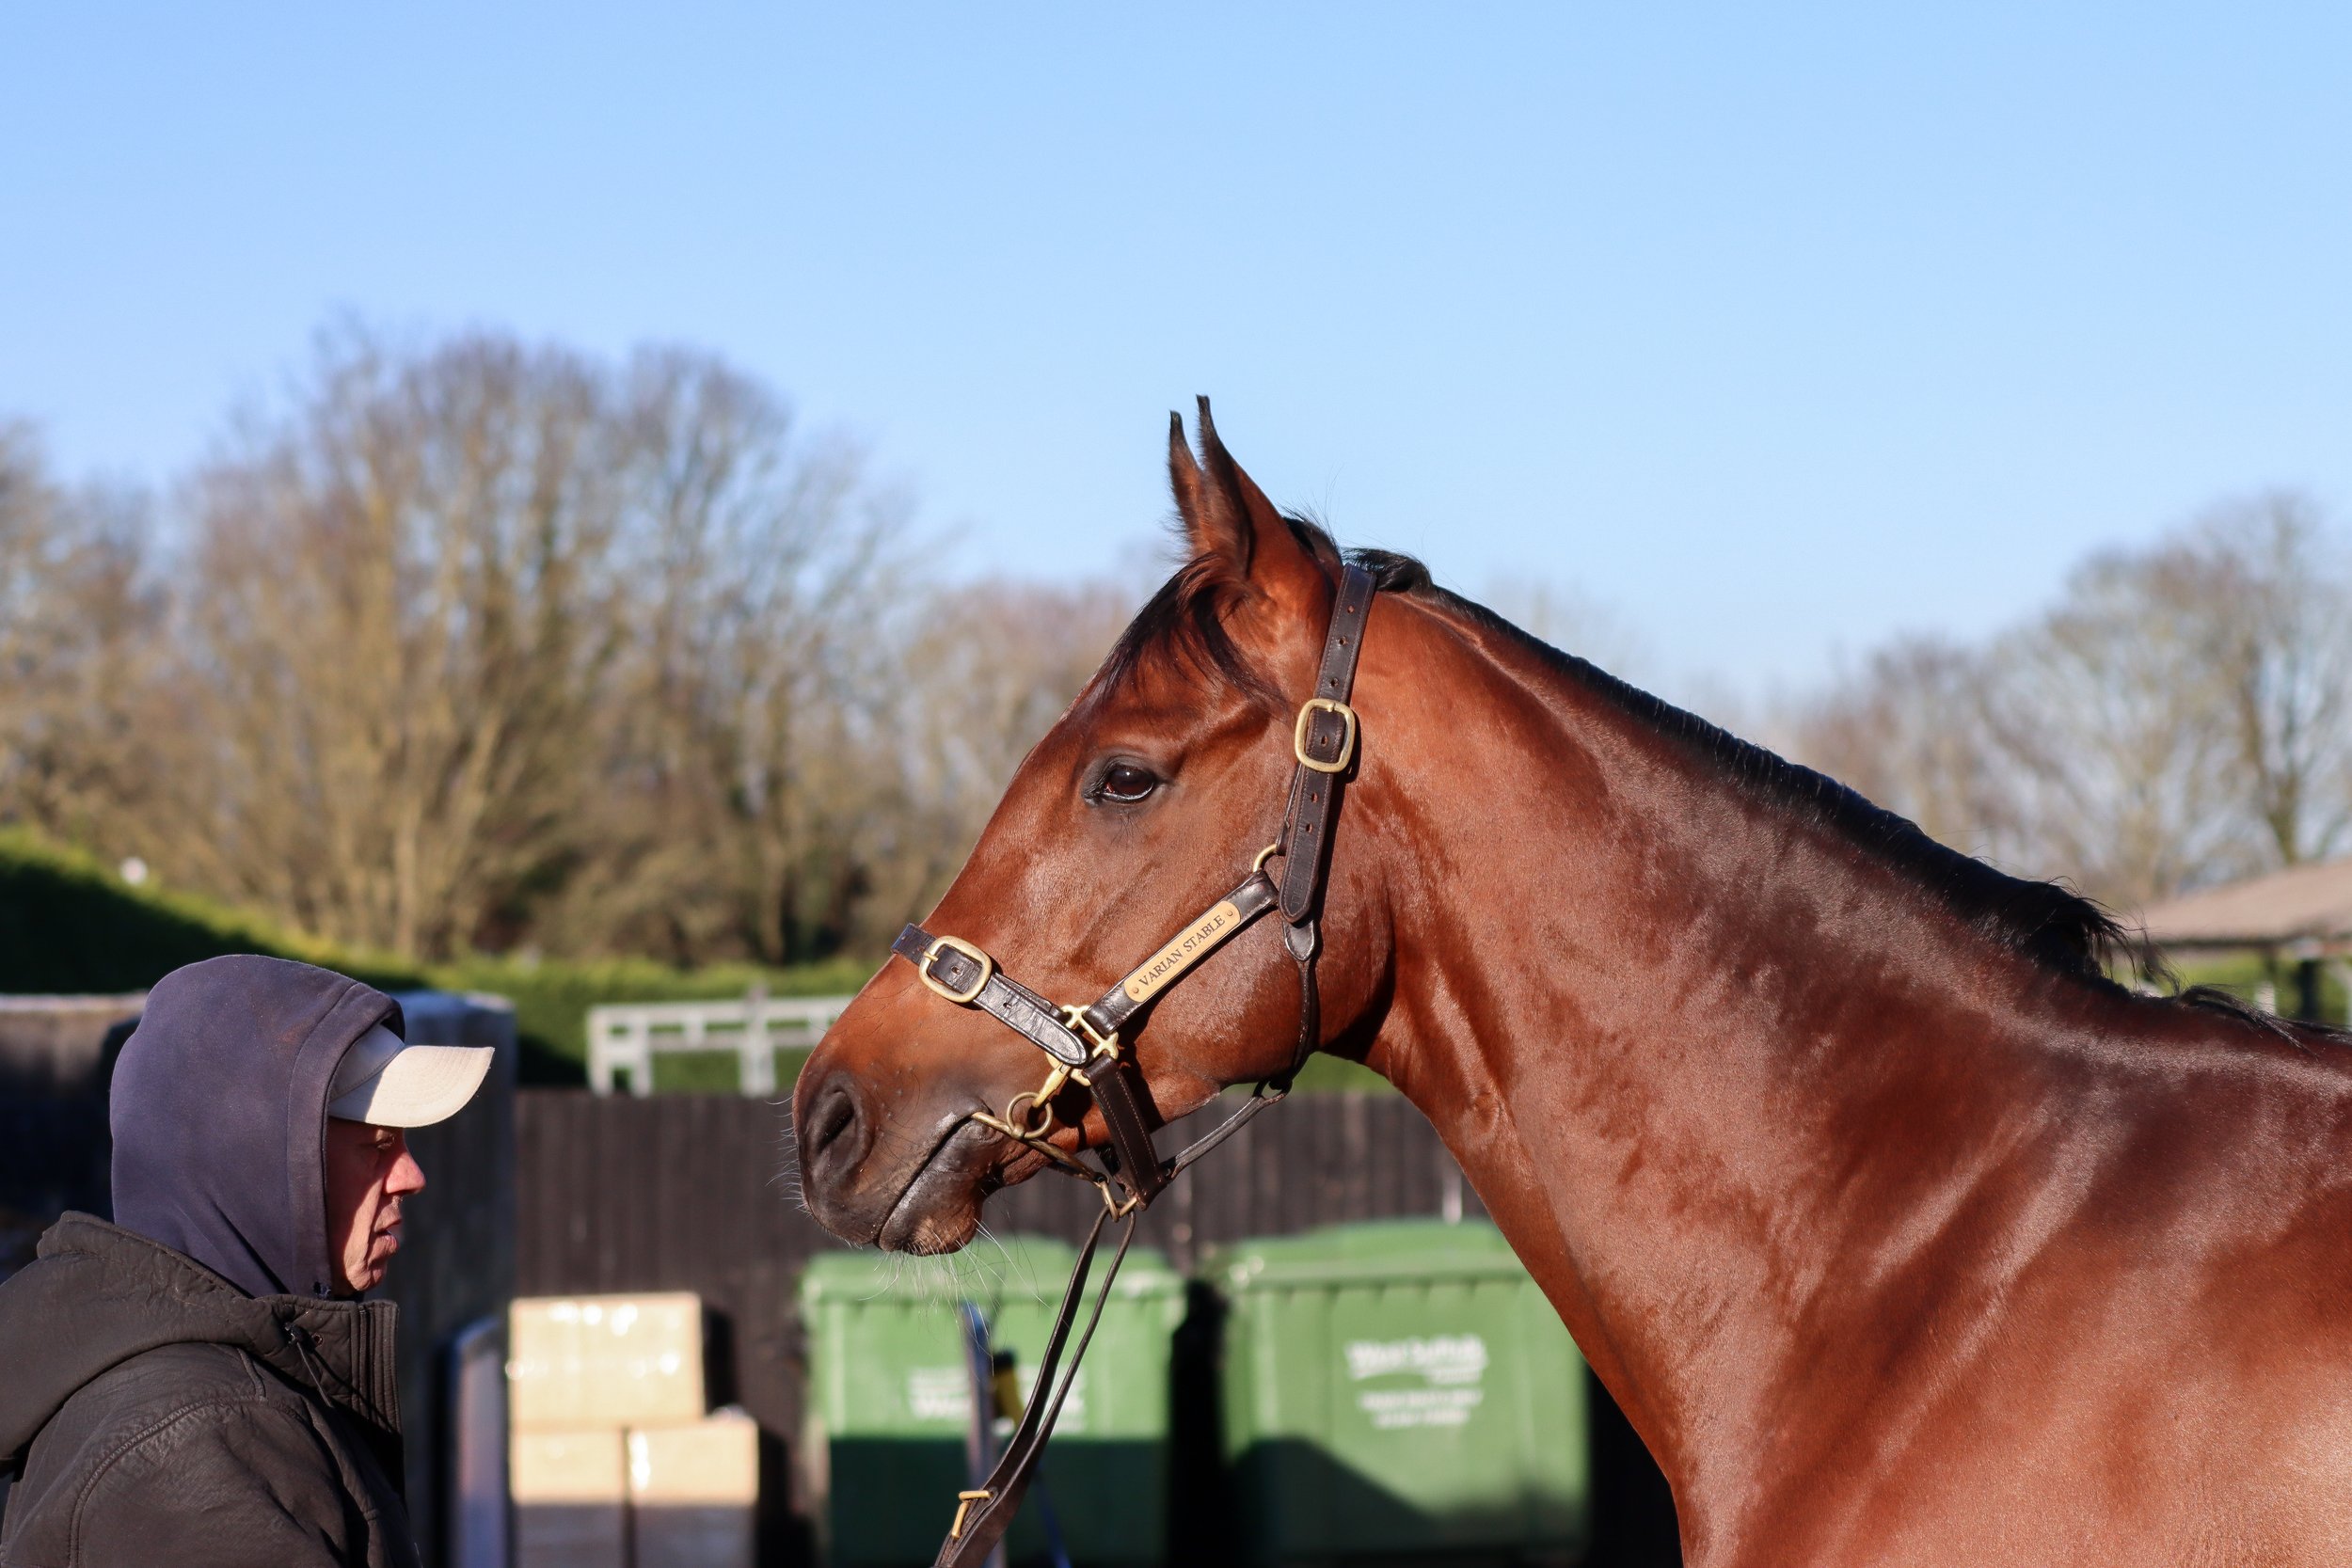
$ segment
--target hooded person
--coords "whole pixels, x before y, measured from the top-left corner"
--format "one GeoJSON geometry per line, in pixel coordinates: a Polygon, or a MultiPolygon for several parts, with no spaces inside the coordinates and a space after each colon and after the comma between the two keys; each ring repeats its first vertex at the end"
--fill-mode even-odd
{"type": "Polygon", "coordinates": [[[405,1568],[419,1561],[403,1506],[391,1304],[357,1299],[380,1281],[399,1243],[402,1200],[424,1185],[402,1131],[453,1116],[478,1089],[494,1053],[490,1049],[407,1045],[399,1004],[367,985],[308,964],[237,955],[183,967],[159,981],[117,1064],[109,1094],[115,1223],[70,1212],[41,1237],[36,1260],[0,1287],[0,1472],[17,1475],[0,1528],[0,1568],[405,1568]]]}

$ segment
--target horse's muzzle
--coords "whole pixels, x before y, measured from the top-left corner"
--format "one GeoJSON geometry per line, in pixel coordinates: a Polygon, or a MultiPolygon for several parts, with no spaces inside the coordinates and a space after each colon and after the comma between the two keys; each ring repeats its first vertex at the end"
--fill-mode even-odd
{"type": "Polygon", "coordinates": [[[879,1115],[866,1102],[857,1075],[834,1069],[806,1085],[796,1105],[803,1195],[810,1213],[830,1231],[849,1242],[902,1251],[930,1252],[951,1250],[967,1238],[982,1195],[977,1189],[991,1161],[990,1137],[957,1110],[938,1116],[879,1115]],[[977,1136],[958,1138],[965,1130],[977,1136]]]}

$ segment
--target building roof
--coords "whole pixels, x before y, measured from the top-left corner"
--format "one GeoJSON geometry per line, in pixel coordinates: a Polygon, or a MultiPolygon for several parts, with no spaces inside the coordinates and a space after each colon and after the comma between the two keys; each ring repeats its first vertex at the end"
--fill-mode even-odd
{"type": "Polygon", "coordinates": [[[2312,942],[2324,946],[2352,942],[2352,858],[2299,866],[2177,897],[2148,909],[2144,918],[2148,937],[2161,947],[2257,947],[2312,942]]]}

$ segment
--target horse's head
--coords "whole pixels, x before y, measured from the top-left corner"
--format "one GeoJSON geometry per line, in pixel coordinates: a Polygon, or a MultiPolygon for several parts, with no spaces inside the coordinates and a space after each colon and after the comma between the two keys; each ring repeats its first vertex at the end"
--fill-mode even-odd
{"type": "MultiPolygon", "coordinates": [[[[1241,879],[1280,829],[1293,766],[1293,719],[1314,679],[1341,562],[1327,538],[1280,516],[1220,444],[1202,401],[1198,462],[1172,421],[1170,474],[1190,558],[1139,614],[1091,683],[1025,760],[968,861],[926,925],[980,949],[1053,1002],[1091,1002],[1241,879]]],[[[1049,1158],[968,1118],[975,1110],[1000,1113],[1052,1066],[1039,1050],[988,1016],[941,999],[906,961],[891,961],[834,1025],[799,1077],[794,1104],[804,1194],[812,1213],[841,1237],[898,1251],[947,1252],[970,1240],[987,1193],[1037,1173],[1049,1158]]],[[[1197,1108],[1228,1085],[1279,1074],[1291,1065],[1298,1037],[1299,986],[1276,918],[1251,926],[1153,1000],[1121,1031],[1149,1088],[1148,1114],[1163,1121],[1197,1108]]],[[[1369,1012],[1387,963],[1366,856],[1348,850],[1360,817],[1351,810],[1324,896],[1323,1038],[1334,1038],[1369,1012]]],[[[1103,1144],[1106,1128],[1084,1089],[1071,1084],[1057,1097],[1054,1144],[1067,1151],[1103,1144]]]]}

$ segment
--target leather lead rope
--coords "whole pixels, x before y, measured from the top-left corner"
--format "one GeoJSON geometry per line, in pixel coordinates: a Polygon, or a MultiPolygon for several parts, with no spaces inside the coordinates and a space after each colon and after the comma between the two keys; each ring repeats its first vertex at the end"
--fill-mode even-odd
{"type": "Polygon", "coordinates": [[[935,1560],[934,1568],[971,1568],[984,1561],[1009,1528],[1022,1502],[1110,1294],[1112,1285],[1133,1240],[1139,1213],[1130,1212],[1083,1330],[1071,1353],[1068,1368],[1057,1381],[1059,1359],[1082,1302],[1092,1261],[1110,1212],[1098,1212],[1079,1253],[1044,1352],[1027,1405],[982,1487],[960,1494],[956,1517],[935,1560]]]}
{"type": "Polygon", "coordinates": [[[957,1513],[933,1568],[977,1568],[1002,1539],[1026,1490],[1135,1234],[1139,1212],[1180,1173],[1287,1094],[1297,1072],[1320,1042],[1319,921],[1328,873],[1331,828],[1359,750],[1359,719],[1348,704],[1375,585],[1368,569],[1344,565],[1311,695],[1298,711],[1293,733],[1295,766],[1280,837],[1259,855],[1249,876],[1088,1007],[1057,1006],[1004,974],[988,954],[969,942],[908,925],[892,944],[928,988],[952,1003],[984,1011],[1038,1046],[1054,1064],[1040,1089],[1017,1096],[1003,1115],[975,1111],[970,1117],[1094,1183],[1105,1198],[1074,1264],[1026,1409],[984,1486],[959,1495],[957,1513]],[[1300,975],[1299,1029],[1292,1058],[1281,1073],[1258,1085],[1248,1101],[1204,1136],[1164,1162],[1152,1142],[1148,1086],[1120,1031],[1131,1018],[1242,929],[1277,909],[1284,919],[1283,943],[1300,975]],[[1050,1143],[1055,1101],[1073,1081],[1089,1090],[1111,1140],[1100,1171],[1050,1143]],[[1124,1229],[1064,1373],[1056,1380],[1105,1223],[1123,1219],[1124,1229]],[[1279,883],[1263,868],[1274,856],[1282,860],[1279,883]]]}

